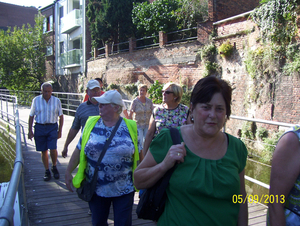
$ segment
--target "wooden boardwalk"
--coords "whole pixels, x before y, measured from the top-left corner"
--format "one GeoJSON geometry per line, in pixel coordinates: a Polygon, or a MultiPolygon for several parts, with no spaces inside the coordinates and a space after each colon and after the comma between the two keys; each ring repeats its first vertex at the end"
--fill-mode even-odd
{"type": "MultiPolygon", "coordinates": [[[[69,192],[66,188],[64,180],[64,174],[69,160],[79,138],[79,133],[69,147],[68,157],[66,158],[61,157],[61,153],[68,131],[71,126],[73,119],[71,116],[64,116],[64,122],[62,138],[58,140],[58,162],[57,167],[60,173],[60,179],[56,180],[53,178],[47,182],[43,181],[44,169],[41,159],[40,153],[35,151],[35,146],[33,141],[27,140],[27,149],[23,148],[23,153],[25,165],[24,170],[25,188],[27,199],[28,214],[30,226],[41,225],[45,226],[50,225],[55,225],[59,226],[68,225],[91,225],[91,215],[88,214],[88,204],[77,197],[76,193],[69,192]]],[[[249,204],[249,225],[255,225],[259,226],[266,225],[266,206],[258,204],[249,204]]],[[[156,225],[155,222],[138,219],[135,212],[138,201],[138,197],[136,192],[132,215],[133,225],[139,225],[148,226],[156,225]]],[[[19,107],[20,117],[21,123],[24,127],[27,137],[27,124],[29,112],[29,107],[19,107]]],[[[109,225],[114,225],[112,210],[109,217],[109,225]]],[[[50,167],[52,166],[50,160],[50,167]]]]}

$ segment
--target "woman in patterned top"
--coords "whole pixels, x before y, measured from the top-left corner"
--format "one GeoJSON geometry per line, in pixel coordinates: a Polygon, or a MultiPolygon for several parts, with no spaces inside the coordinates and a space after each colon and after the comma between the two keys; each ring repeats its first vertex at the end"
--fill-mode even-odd
{"type": "Polygon", "coordinates": [[[135,189],[133,185],[133,172],[136,167],[138,159],[137,126],[135,121],[119,117],[123,107],[122,97],[117,91],[111,90],[106,92],[100,97],[93,97],[99,104],[99,112],[100,116],[91,116],[87,121],[80,139],[72,155],[65,173],[65,179],[68,190],[73,191],[72,186],[78,188],[85,177],[90,182],[94,175],[96,165],[100,155],[107,140],[110,136],[119,119],[122,121],[116,131],[98,168],[98,175],[96,188],[93,197],[89,202],[89,206],[92,213],[92,225],[108,225],[107,222],[110,210],[111,203],[113,203],[114,221],[114,225],[124,225],[128,226],[132,225],[132,211],[135,189]],[[72,173],[79,163],[79,168],[75,177],[73,179],[72,173]]]}
{"type": "Polygon", "coordinates": [[[177,84],[171,82],[164,85],[162,92],[163,92],[163,104],[160,106],[154,109],[153,113],[150,119],[148,131],[145,140],[143,150],[144,157],[145,156],[152,140],[160,131],[160,130],[164,128],[177,127],[182,125],[186,122],[188,111],[188,107],[180,103],[182,96],[183,92],[182,87],[177,84]]]}
{"type": "Polygon", "coordinates": [[[142,149],[146,134],[147,134],[148,129],[149,125],[149,121],[154,107],[153,106],[152,100],[146,97],[147,91],[147,85],[145,84],[141,84],[138,86],[139,96],[134,99],[130,107],[129,118],[135,120],[137,124],[138,131],[139,147],[140,161],[142,161],[143,157],[142,149]]]}

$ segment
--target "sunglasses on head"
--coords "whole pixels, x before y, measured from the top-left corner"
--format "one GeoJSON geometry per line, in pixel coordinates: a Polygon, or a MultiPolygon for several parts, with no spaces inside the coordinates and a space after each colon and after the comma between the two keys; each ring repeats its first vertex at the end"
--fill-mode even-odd
{"type": "Polygon", "coordinates": [[[162,94],[163,93],[169,94],[174,92],[171,91],[166,91],[162,90],[162,94]]]}

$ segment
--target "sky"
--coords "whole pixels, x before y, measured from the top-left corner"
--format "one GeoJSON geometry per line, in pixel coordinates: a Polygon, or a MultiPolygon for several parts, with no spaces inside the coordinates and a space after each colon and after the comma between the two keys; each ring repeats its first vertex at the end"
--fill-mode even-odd
{"type": "Polygon", "coordinates": [[[44,7],[49,5],[55,1],[53,0],[0,0],[0,2],[3,2],[17,5],[24,6],[33,6],[37,8],[39,8],[39,6],[44,7]]]}

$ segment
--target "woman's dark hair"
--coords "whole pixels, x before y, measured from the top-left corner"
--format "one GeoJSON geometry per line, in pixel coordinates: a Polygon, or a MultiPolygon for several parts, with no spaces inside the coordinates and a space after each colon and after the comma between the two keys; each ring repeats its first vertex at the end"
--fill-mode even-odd
{"type": "Polygon", "coordinates": [[[228,120],[231,113],[231,108],[232,90],[231,86],[225,81],[216,77],[212,76],[208,76],[199,80],[196,84],[193,90],[191,95],[190,102],[194,107],[199,103],[206,103],[210,102],[212,98],[215,93],[221,93],[225,101],[226,113],[227,118],[228,120]]]}

